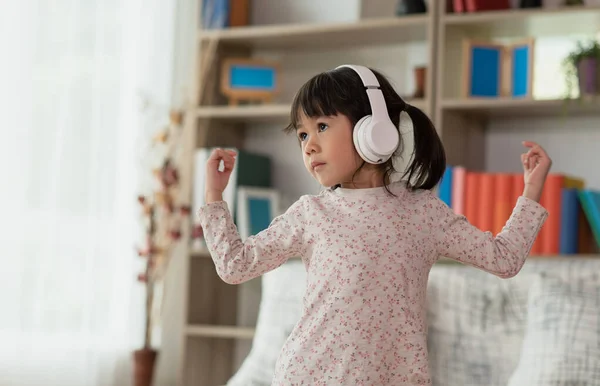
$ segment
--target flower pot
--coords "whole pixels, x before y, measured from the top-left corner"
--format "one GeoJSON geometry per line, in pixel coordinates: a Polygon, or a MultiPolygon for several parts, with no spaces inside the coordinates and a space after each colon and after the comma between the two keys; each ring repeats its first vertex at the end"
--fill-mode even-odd
{"type": "Polygon", "coordinates": [[[520,8],[538,8],[542,7],[542,0],[521,0],[520,3],[520,8]]]}
{"type": "Polygon", "coordinates": [[[427,13],[427,6],[424,0],[399,0],[397,4],[396,13],[397,16],[407,15],[412,14],[427,13]]]}
{"type": "Polygon", "coordinates": [[[600,91],[600,62],[595,58],[584,58],[577,64],[577,71],[580,93],[581,96],[590,95],[597,95],[600,91]]]}
{"type": "Polygon", "coordinates": [[[426,75],[427,67],[416,67],[414,70],[415,83],[416,89],[414,93],[413,98],[425,98],[425,93],[426,75]]]}
{"type": "Polygon", "coordinates": [[[158,354],[156,350],[150,349],[143,349],[134,351],[134,386],[150,386],[152,385],[154,370],[156,359],[158,354]]]}

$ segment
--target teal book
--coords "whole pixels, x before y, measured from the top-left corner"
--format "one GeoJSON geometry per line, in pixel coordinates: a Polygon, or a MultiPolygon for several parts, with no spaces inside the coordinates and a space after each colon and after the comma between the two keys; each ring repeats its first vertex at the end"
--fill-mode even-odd
{"type": "Polygon", "coordinates": [[[579,190],[578,194],[581,204],[581,205],[590,225],[596,243],[600,248],[600,192],[587,189],[579,190]]]}

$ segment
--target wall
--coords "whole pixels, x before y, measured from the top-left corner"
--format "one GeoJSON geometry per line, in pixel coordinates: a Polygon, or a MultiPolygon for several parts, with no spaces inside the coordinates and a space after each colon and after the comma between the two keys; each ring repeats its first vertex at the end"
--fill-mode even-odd
{"type": "Polygon", "coordinates": [[[359,16],[360,12],[360,0],[304,0],[300,1],[288,0],[284,1],[280,0],[252,0],[251,24],[256,25],[295,23],[324,22],[340,22],[356,20],[359,16]]]}
{"type": "Polygon", "coordinates": [[[524,140],[531,140],[540,143],[548,152],[553,161],[552,171],[566,173],[584,178],[589,186],[596,189],[600,189],[600,173],[598,169],[600,165],[600,119],[593,117],[565,118],[558,117],[554,118],[542,118],[497,120],[490,123],[486,139],[486,162],[490,171],[520,171],[520,155],[525,148],[520,144],[524,140]]]}

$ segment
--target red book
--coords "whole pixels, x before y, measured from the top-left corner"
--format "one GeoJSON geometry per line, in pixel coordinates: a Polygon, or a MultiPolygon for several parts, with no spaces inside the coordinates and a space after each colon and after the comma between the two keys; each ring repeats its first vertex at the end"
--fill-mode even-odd
{"type": "Polygon", "coordinates": [[[541,254],[546,255],[558,255],[560,251],[560,237],[561,223],[562,201],[562,191],[565,179],[564,175],[552,173],[548,175],[543,187],[544,206],[548,212],[548,216],[542,230],[543,234],[542,239],[541,254]]]}
{"type": "Polygon", "coordinates": [[[510,9],[510,4],[509,0],[466,0],[466,8],[467,12],[476,12],[497,10],[501,10],[510,9]]]}
{"type": "Polygon", "coordinates": [[[465,199],[464,214],[468,221],[477,228],[481,229],[478,223],[479,218],[477,214],[478,207],[479,195],[478,190],[480,186],[480,174],[476,172],[468,171],[466,175],[465,194],[465,199]]]}
{"type": "Polygon", "coordinates": [[[464,0],[453,0],[453,12],[456,13],[461,13],[465,12],[465,9],[464,0]]]}

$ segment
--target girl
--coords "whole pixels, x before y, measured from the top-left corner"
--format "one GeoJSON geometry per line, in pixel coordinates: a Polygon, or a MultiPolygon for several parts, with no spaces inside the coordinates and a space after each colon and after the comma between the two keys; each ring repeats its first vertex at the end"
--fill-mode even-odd
{"type": "Polygon", "coordinates": [[[428,272],[441,255],[471,265],[503,278],[512,277],[519,272],[547,215],[546,211],[538,202],[551,162],[543,149],[535,143],[523,142],[530,149],[520,157],[524,170],[525,188],[502,232],[495,236],[470,225],[464,216],[457,215],[431,192],[442,177],[445,167],[444,149],[433,125],[423,112],[403,101],[384,77],[377,72],[358,66],[343,67],[314,76],[300,89],[292,104],[291,122],[286,130],[297,135],[305,167],[326,189],[319,194],[303,196],[259,234],[242,241],[222,196],[234,164],[235,153],[219,149],[214,151],[207,162],[206,204],[198,211],[205,238],[220,277],[229,284],[242,283],[276,268],[292,257],[302,257],[308,274],[302,317],[282,348],[276,367],[272,385],[430,385],[426,344],[426,293],[428,272]],[[397,156],[402,154],[407,139],[414,141],[414,150],[399,182],[392,182],[394,167],[389,155],[395,151],[397,156]],[[413,128],[405,137],[398,134],[399,127],[413,128]],[[221,160],[225,167],[218,171],[221,160]]]}

